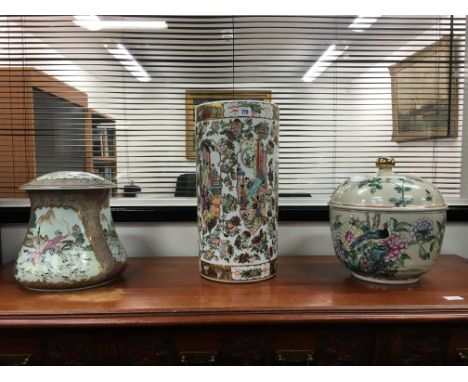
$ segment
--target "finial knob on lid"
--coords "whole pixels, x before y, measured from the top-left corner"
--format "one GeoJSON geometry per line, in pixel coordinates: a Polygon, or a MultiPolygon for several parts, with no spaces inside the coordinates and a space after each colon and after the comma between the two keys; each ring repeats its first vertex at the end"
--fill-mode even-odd
{"type": "Polygon", "coordinates": [[[393,157],[379,157],[376,161],[376,166],[380,169],[392,169],[394,166],[395,168],[395,161],[393,157]]]}

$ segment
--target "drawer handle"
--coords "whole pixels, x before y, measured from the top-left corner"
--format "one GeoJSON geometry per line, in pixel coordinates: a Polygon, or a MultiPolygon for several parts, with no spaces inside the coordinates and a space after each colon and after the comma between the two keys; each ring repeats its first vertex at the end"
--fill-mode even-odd
{"type": "Polygon", "coordinates": [[[28,365],[31,357],[31,354],[0,354],[0,366],[23,366],[28,365]]]}
{"type": "Polygon", "coordinates": [[[202,352],[180,352],[180,364],[185,366],[210,365],[215,365],[216,363],[217,352],[200,351],[202,352]]]}
{"type": "Polygon", "coordinates": [[[276,360],[279,365],[304,365],[309,366],[313,364],[315,351],[313,350],[277,350],[276,353],[276,360]]]}
{"type": "Polygon", "coordinates": [[[468,363],[468,348],[458,348],[456,349],[459,359],[466,363],[467,361],[468,363]]]}

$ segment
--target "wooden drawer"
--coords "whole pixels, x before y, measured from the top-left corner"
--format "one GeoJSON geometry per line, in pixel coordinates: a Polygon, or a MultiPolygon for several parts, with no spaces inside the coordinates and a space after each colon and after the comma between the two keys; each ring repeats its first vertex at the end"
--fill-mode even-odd
{"type": "Polygon", "coordinates": [[[239,327],[216,327],[180,327],[158,328],[134,328],[119,332],[118,336],[119,350],[119,363],[129,365],[260,365],[271,364],[271,343],[268,339],[268,334],[263,328],[239,327]]]}
{"type": "Polygon", "coordinates": [[[176,355],[174,347],[174,330],[170,328],[125,328],[123,329],[116,329],[116,334],[118,349],[117,361],[119,365],[144,366],[176,365],[176,355]]]}
{"type": "Polygon", "coordinates": [[[44,365],[104,365],[115,364],[115,341],[112,340],[113,336],[109,330],[66,329],[50,330],[32,329],[28,330],[17,329],[13,330],[1,330],[0,335],[0,363],[5,364],[44,365]]]}
{"type": "Polygon", "coordinates": [[[28,365],[40,365],[43,363],[40,343],[39,338],[35,333],[28,330],[10,330],[2,329],[0,332],[0,366],[10,366],[19,365],[23,366],[28,365]]]}
{"type": "Polygon", "coordinates": [[[376,351],[377,364],[382,365],[401,365],[414,366],[437,365],[459,365],[468,364],[468,329],[460,325],[452,324],[445,324],[424,325],[390,326],[379,331],[378,338],[378,344],[376,351]]]}
{"type": "Polygon", "coordinates": [[[273,329],[273,340],[274,363],[280,365],[369,365],[373,363],[373,356],[375,344],[375,329],[355,326],[324,325],[302,326],[293,325],[293,327],[279,328],[273,329]]]}
{"type": "Polygon", "coordinates": [[[119,335],[119,363],[131,365],[298,365],[366,365],[373,363],[375,331],[357,327],[295,326],[214,326],[212,327],[186,327],[157,329],[147,328],[126,330],[119,335]]]}
{"type": "Polygon", "coordinates": [[[461,365],[468,366],[468,328],[460,325],[448,325],[452,334],[450,339],[448,352],[447,357],[447,365],[461,365]]]}
{"type": "Polygon", "coordinates": [[[179,364],[198,364],[203,364],[228,365],[363,365],[372,364],[375,339],[375,332],[363,328],[349,327],[344,328],[320,326],[236,326],[216,327],[200,329],[186,328],[177,331],[175,346],[179,364]]]}
{"type": "Polygon", "coordinates": [[[388,324],[330,325],[254,325],[139,327],[88,329],[73,328],[52,330],[32,329],[1,329],[0,334],[0,363],[4,365],[298,365],[464,365],[468,364],[468,329],[461,324],[393,325],[388,324]]]}

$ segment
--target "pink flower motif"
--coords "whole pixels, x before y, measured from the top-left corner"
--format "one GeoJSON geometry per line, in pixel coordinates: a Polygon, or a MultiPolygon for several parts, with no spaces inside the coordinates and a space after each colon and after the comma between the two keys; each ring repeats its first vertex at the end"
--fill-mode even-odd
{"type": "Polygon", "coordinates": [[[359,268],[362,270],[367,271],[369,267],[369,262],[366,256],[362,256],[359,261],[359,268]]]}
{"type": "Polygon", "coordinates": [[[345,234],[345,240],[349,243],[351,243],[354,239],[354,237],[351,231],[347,231],[345,234]]]}
{"type": "Polygon", "coordinates": [[[399,234],[393,233],[388,239],[382,241],[382,244],[386,245],[388,249],[388,252],[384,259],[386,262],[393,261],[397,260],[404,252],[407,248],[407,244],[403,241],[399,234]]]}

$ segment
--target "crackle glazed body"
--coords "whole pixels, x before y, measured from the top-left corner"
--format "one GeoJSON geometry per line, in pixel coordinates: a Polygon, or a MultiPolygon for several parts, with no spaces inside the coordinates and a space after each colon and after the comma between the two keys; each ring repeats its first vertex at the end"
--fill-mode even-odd
{"type": "Polygon", "coordinates": [[[366,281],[393,284],[403,284],[417,282],[422,274],[429,271],[435,264],[441,250],[445,229],[447,208],[442,196],[433,184],[416,177],[400,175],[392,171],[395,161],[391,158],[379,158],[377,162],[379,169],[375,174],[369,177],[352,177],[339,186],[330,199],[330,213],[331,231],[335,252],[342,263],[351,270],[353,276],[366,281]]]}
{"type": "Polygon", "coordinates": [[[196,108],[197,181],[200,271],[205,278],[227,282],[249,282],[267,279],[275,275],[278,243],[277,233],[278,189],[278,146],[279,112],[275,104],[258,101],[242,100],[205,103],[196,108]]]}
{"type": "Polygon", "coordinates": [[[122,272],[126,266],[127,256],[114,228],[109,205],[110,189],[114,188],[115,184],[95,175],[84,172],[55,172],[38,177],[21,188],[27,191],[31,202],[31,215],[28,229],[16,263],[15,277],[23,285],[31,289],[44,290],[61,290],[85,288],[104,283],[114,278],[122,272]]]}

